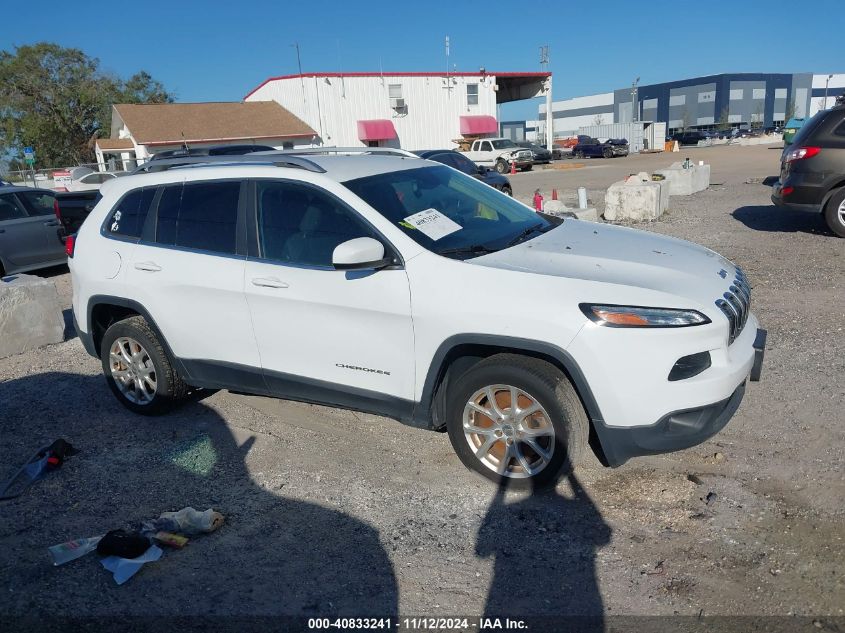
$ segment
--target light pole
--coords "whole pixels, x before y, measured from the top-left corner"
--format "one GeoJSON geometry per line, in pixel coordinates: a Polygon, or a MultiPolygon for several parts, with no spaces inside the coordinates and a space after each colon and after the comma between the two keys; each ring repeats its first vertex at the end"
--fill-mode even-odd
{"type": "Polygon", "coordinates": [[[828,90],[829,82],[833,75],[829,74],[826,80],[826,83],[824,97],[824,109],[828,108],[827,107],[827,102],[828,90]]]}
{"type": "Polygon", "coordinates": [[[632,123],[638,121],[638,109],[636,104],[637,86],[638,82],[640,81],[640,77],[637,77],[632,83],[632,89],[631,93],[632,97],[632,123]]]}

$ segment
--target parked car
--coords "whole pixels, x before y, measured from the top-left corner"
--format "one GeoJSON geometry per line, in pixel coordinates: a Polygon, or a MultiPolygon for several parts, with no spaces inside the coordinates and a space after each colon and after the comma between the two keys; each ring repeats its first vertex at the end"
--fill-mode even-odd
{"type": "Polygon", "coordinates": [[[273,151],[276,149],[268,145],[250,144],[240,144],[238,145],[220,145],[208,147],[196,147],[192,148],[161,151],[153,155],[149,160],[159,160],[167,158],[176,158],[192,156],[241,155],[254,152],[267,151],[273,151]]]}
{"type": "Polygon", "coordinates": [[[822,213],[829,228],[839,237],[845,237],[845,105],[837,105],[830,109],[821,111],[802,125],[793,138],[791,144],[782,151],[779,181],[773,186],[772,201],[777,205],[794,210],[822,213]]]}
{"type": "Polygon", "coordinates": [[[432,161],[363,150],[361,155],[284,154],[277,163],[267,163],[267,156],[244,157],[238,165],[208,163],[114,180],[102,189],[103,198],[69,244],[74,322],[85,350],[101,360],[107,384],[124,407],[141,414],[162,414],[195,388],[225,388],[377,413],[431,430],[445,430],[463,463],[492,480],[530,488],[551,484],[574,467],[594,432],[605,464],[618,465],[632,457],[694,446],[721,430],[738,408],[749,378],[759,380],[765,337],[750,309],[749,281],[738,267],[707,248],[649,232],[576,220],[547,218],[463,173],[432,161]]]}
{"type": "Polygon", "coordinates": [[[476,165],[463,154],[453,150],[421,150],[413,153],[423,158],[445,164],[473,177],[511,196],[513,195],[509,179],[505,176],[492,169],[476,165]]]}
{"type": "Polygon", "coordinates": [[[64,245],[60,238],[61,226],[55,214],[55,195],[49,190],[25,187],[9,186],[1,186],[0,191],[0,277],[10,274],[26,272],[46,267],[62,264],[67,261],[64,245]]]}
{"type": "Polygon", "coordinates": [[[55,197],[57,202],[56,209],[56,216],[64,229],[65,235],[73,234],[77,231],[101,197],[99,190],[94,189],[72,192],[56,192],[55,197]]]}
{"type": "Polygon", "coordinates": [[[805,118],[797,118],[793,117],[788,120],[784,127],[783,134],[783,139],[785,148],[792,143],[796,135],[805,123],[805,118]]]}
{"type": "Polygon", "coordinates": [[[117,177],[114,173],[106,172],[91,171],[76,179],[72,179],[66,183],[67,190],[71,192],[95,190],[99,189],[105,182],[115,179],[117,177]]]}
{"type": "Polygon", "coordinates": [[[629,143],[627,139],[622,138],[620,139],[608,139],[606,144],[610,145],[613,151],[613,156],[629,156],[629,143]]]}
{"type": "Polygon", "coordinates": [[[521,147],[528,149],[532,152],[534,164],[546,164],[550,163],[553,157],[552,152],[544,147],[529,141],[519,141],[515,143],[521,147]]]}
{"type": "MultiPolygon", "coordinates": [[[[564,148],[554,144],[551,150],[553,160],[557,160],[562,159],[566,157],[571,154],[571,148],[564,148]]],[[[544,149],[548,149],[548,147],[545,143],[540,146],[544,149]]]]}
{"type": "Polygon", "coordinates": [[[696,130],[689,130],[680,132],[670,135],[670,140],[676,141],[681,145],[696,145],[701,141],[707,141],[709,137],[706,133],[696,130]]]}
{"type": "Polygon", "coordinates": [[[469,151],[464,153],[468,158],[480,166],[495,168],[501,174],[507,173],[510,169],[511,164],[515,165],[516,169],[527,171],[531,170],[533,166],[533,156],[530,150],[518,146],[512,140],[503,138],[493,138],[489,139],[478,139],[473,142],[469,151]]]}
{"type": "MultiPolygon", "coordinates": [[[[573,148],[573,156],[577,158],[594,157],[612,158],[623,154],[619,154],[613,145],[607,142],[602,142],[595,138],[583,135],[579,137],[578,143],[573,148]]],[[[628,155],[626,150],[624,155],[628,155]]]]}

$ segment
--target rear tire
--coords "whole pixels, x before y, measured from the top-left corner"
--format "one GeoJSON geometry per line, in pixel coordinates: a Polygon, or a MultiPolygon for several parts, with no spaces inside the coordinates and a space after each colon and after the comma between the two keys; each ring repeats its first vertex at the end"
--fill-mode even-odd
{"type": "Polygon", "coordinates": [[[829,228],[839,237],[845,238],[845,188],[842,188],[831,196],[826,205],[824,214],[825,220],[829,228]]]}
{"type": "Polygon", "coordinates": [[[517,488],[538,490],[555,484],[563,476],[570,473],[579,462],[588,440],[589,422],[574,387],[560,370],[546,361],[513,354],[497,354],[474,365],[451,386],[447,398],[447,428],[452,446],[464,465],[496,483],[517,488]],[[512,405],[516,393],[516,412],[512,405]]]}
{"type": "Polygon", "coordinates": [[[167,411],[184,398],[188,391],[188,386],[176,372],[159,338],[143,317],[134,316],[112,324],[106,331],[101,342],[101,360],[104,374],[109,387],[120,402],[131,411],[144,415],[157,415],[167,411]]]}
{"type": "Polygon", "coordinates": [[[581,150],[578,151],[574,153],[575,157],[579,159],[583,159],[584,157],[583,151],[579,151],[581,150]]]}

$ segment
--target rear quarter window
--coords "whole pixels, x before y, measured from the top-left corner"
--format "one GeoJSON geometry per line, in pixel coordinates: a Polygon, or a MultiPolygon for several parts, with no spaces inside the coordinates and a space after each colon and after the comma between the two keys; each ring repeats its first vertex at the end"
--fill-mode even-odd
{"type": "Polygon", "coordinates": [[[109,218],[106,228],[107,232],[114,235],[131,238],[140,238],[146,218],[156,191],[154,188],[144,188],[133,191],[124,196],[114,208],[109,218]]]}

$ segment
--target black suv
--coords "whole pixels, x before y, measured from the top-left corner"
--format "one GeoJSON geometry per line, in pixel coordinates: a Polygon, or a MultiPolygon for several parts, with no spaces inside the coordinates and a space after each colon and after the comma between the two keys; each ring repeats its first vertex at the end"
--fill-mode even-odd
{"type": "Polygon", "coordinates": [[[772,200],[775,204],[791,209],[823,213],[828,226],[838,236],[845,237],[845,103],[838,101],[835,107],[820,112],[804,124],[781,156],[780,180],[773,187],[772,200]]]}

